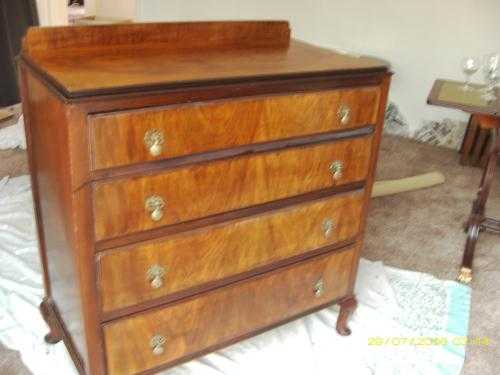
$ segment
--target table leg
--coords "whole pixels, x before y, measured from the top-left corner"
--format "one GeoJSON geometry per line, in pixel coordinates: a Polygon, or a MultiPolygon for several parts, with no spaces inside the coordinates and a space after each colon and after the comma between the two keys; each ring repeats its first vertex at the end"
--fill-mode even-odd
{"type": "Polygon", "coordinates": [[[463,256],[462,265],[458,275],[457,280],[463,283],[469,283],[472,279],[472,266],[475,248],[481,229],[489,229],[495,232],[499,230],[500,226],[499,222],[493,219],[485,218],[485,208],[490,192],[499,153],[500,153],[500,142],[499,129],[495,130],[496,139],[494,147],[489,156],[487,165],[484,170],[476,200],[473,203],[472,210],[467,223],[467,237],[465,249],[463,256]]]}
{"type": "Polygon", "coordinates": [[[462,144],[460,148],[461,157],[460,158],[460,164],[464,165],[468,165],[469,155],[472,149],[474,142],[475,137],[477,130],[477,126],[473,114],[469,118],[468,124],[466,130],[466,132],[462,141],[462,144]]]}

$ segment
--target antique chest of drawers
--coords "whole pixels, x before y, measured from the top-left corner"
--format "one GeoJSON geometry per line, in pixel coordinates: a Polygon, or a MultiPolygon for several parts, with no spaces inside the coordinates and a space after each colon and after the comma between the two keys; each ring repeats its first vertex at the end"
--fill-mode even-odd
{"type": "Polygon", "coordinates": [[[145,24],[57,28],[32,28],[27,34],[19,64],[37,222],[46,293],[40,309],[49,326],[48,342],[64,341],[80,373],[117,375],[155,372],[202,355],[334,303],[341,304],[337,332],[348,335],[347,318],[356,305],[353,291],[382,129],[390,77],[387,65],[376,59],[343,55],[291,39],[287,21],[251,21],[145,24]]]}

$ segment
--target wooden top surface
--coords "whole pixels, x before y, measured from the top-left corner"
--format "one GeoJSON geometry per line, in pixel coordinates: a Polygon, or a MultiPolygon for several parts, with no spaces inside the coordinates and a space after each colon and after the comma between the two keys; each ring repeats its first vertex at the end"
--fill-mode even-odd
{"type": "Polygon", "coordinates": [[[144,90],[191,86],[196,85],[246,81],[252,79],[260,79],[356,72],[385,71],[389,68],[384,61],[366,57],[355,57],[338,53],[290,39],[290,31],[287,21],[241,21],[237,22],[218,22],[139,24],[95,26],[80,26],[30,29],[24,42],[22,55],[24,59],[42,73],[69,98],[91,95],[120,93],[144,90]]]}
{"type": "Polygon", "coordinates": [[[500,91],[497,87],[497,101],[488,102],[481,97],[481,92],[484,86],[473,84],[470,91],[466,91],[462,90],[464,83],[456,81],[437,79],[434,84],[427,100],[428,104],[445,107],[457,109],[473,114],[482,114],[487,115],[500,116],[500,91]]]}

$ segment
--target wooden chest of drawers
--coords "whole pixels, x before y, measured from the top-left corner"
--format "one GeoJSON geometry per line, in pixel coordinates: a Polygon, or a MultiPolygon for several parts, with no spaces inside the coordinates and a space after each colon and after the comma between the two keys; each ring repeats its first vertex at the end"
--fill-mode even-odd
{"type": "Polygon", "coordinates": [[[387,66],[379,60],[341,55],[291,39],[286,21],[146,24],[39,29],[30,29],[25,40],[19,66],[46,296],[40,308],[50,328],[47,342],[64,341],[80,373],[109,375],[149,373],[186,361],[337,302],[341,307],[336,330],[348,335],[347,318],[356,305],[353,291],[382,128],[390,78],[387,66]]]}

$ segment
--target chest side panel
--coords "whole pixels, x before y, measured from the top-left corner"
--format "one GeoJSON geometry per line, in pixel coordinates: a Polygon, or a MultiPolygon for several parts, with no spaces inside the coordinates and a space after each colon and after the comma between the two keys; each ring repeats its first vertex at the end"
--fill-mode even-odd
{"type": "Polygon", "coordinates": [[[85,338],[85,328],[80,289],[77,248],[73,245],[74,233],[73,198],[70,180],[71,168],[69,160],[70,155],[68,121],[66,107],[52,92],[25,67],[20,65],[23,88],[23,103],[33,188],[36,218],[39,234],[39,243],[46,288],[46,296],[57,310],[66,331],[71,336],[72,344],[78,353],[77,361],[86,360],[88,356],[85,338]]]}

